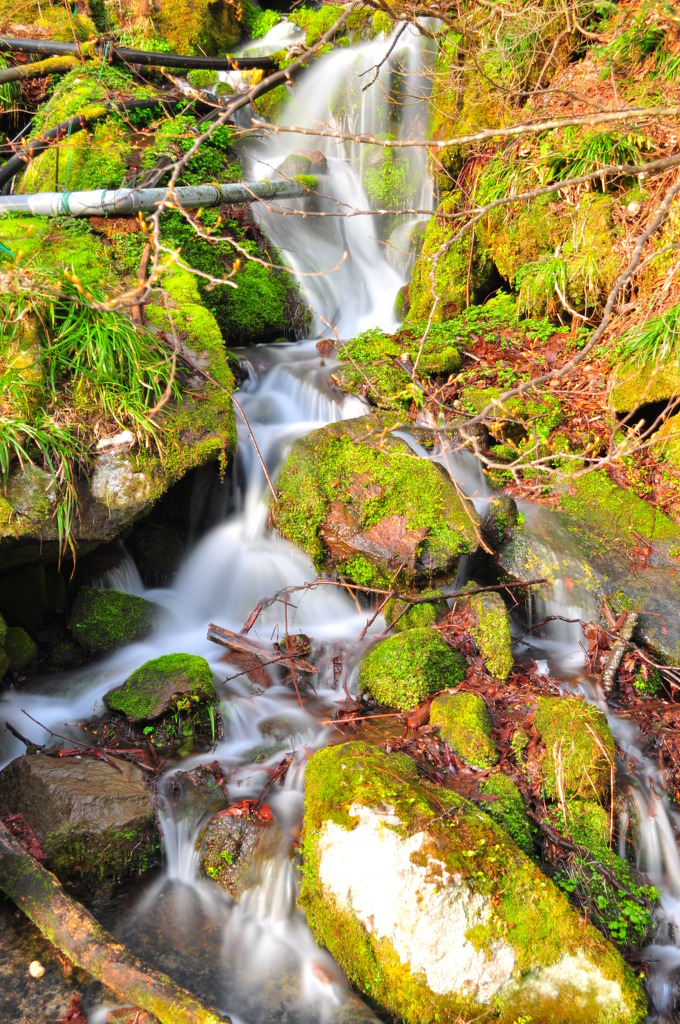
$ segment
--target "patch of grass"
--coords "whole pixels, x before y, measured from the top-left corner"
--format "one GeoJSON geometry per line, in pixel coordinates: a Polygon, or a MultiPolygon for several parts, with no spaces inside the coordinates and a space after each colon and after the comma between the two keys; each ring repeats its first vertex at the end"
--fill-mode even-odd
{"type": "Polygon", "coordinates": [[[628,361],[634,361],[642,365],[648,363],[654,364],[665,361],[674,356],[680,364],[680,305],[676,305],[660,315],[649,319],[641,326],[631,328],[623,337],[617,356],[628,361]]]}

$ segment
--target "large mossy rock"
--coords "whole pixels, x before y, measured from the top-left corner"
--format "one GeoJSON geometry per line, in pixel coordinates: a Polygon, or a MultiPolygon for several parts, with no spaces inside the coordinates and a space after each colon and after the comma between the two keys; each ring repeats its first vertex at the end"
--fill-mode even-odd
{"type": "Polygon", "coordinates": [[[400,583],[439,577],[452,578],[461,557],[475,549],[477,516],[471,505],[462,501],[453,483],[439,466],[418,457],[404,441],[382,431],[379,420],[368,417],[328,425],[296,441],[287,459],[278,484],[279,501],[272,506],[272,523],[285,537],[302,547],[311,557],[318,570],[335,571],[362,585],[390,586],[398,572],[400,583]]]}
{"type": "Polygon", "coordinates": [[[498,752],[492,737],[492,725],[488,710],[484,701],[479,695],[469,692],[440,694],[431,704],[430,723],[437,728],[442,738],[454,752],[468,764],[476,768],[487,769],[497,765],[499,758],[498,752]]]}
{"type": "Polygon", "coordinates": [[[499,564],[507,578],[524,583],[537,578],[547,577],[551,590],[557,594],[566,578],[568,590],[563,590],[564,603],[579,605],[595,620],[598,616],[602,597],[606,596],[617,614],[625,610],[637,610],[639,619],[633,639],[643,643],[663,662],[674,665],[680,655],[680,582],[678,575],[680,548],[680,526],[660,511],[612,481],[603,470],[571,480],[560,496],[557,510],[531,508],[524,524],[516,528],[500,549],[499,564]],[[631,573],[631,566],[640,565],[641,571],[631,573]]]}
{"type": "Polygon", "coordinates": [[[383,705],[405,711],[414,707],[427,697],[443,689],[457,685],[465,676],[467,665],[466,659],[446,643],[437,631],[420,627],[406,630],[377,644],[361,662],[359,676],[359,686],[362,691],[368,691],[373,698],[383,705]]]}
{"type": "Polygon", "coordinates": [[[145,0],[123,0],[115,7],[115,15],[125,24],[136,26],[150,15],[155,33],[176,53],[204,53],[211,56],[223,56],[238,47],[242,34],[241,19],[248,6],[231,4],[226,0],[188,0],[178,5],[169,0],[155,0],[151,5],[145,0]]]}
{"type": "Polygon", "coordinates": [[[412,1024],[481,1019],[511,1024],[522,1017],[538,1022],[577,1020],[583,1024],[631,1024],[645,1020],[646,1008],[641,986],[613,946],[573,911],[566,898],[489,817],[461,796],[420,780],[415,764],[402,754],[386,755],[358,741],[316,752],[307,765],[303,848],[305,857],[300,903],[315,936],[339,961],[353,986],[365,994],[383,1015],[412,1024]]]}
{"type": "Polygon", "coordinates": [[[156,862],[159,848],[152,802],[141,769],[125,761],[115,760],[112,765],[94,758],[55,758],[42,754],[18,757],[0,773],[0,812],[21,813],[37,834],[48,857],[47,865],[61,880],[76,879],[111,882],[130,872],[144,869],[156,862]]]}
{"type": "Polygon", "coordinates": [[[122,714],[131,722],[152,721],[169,712],[179,701],[186,699],[198,703],[215,702],[216,696],[212,671],[207,661],[201,657],[181,653],[160,656],[147,662],[138,669],[120,686],[108,692],[104,698],[105,706],[122,714]]]}
{"type": "Polygon", "coordinates": [[[604,714],[595,707],[575,698],[538,697],[536,705],[535,726],[545,747],[545,755],[542,766],[543,791],[551,800],[559,799],[561,792],[568,799],[594,800],[604,803],[609,793],[612,771],[615,761],[615,747],[613,738],[604,714]]]}
{"type": "Polygon", "coordinates": [[[166,609],[141,597],[112,590],[99,590],[81,586],[74,603],[68,625],[73,636],[83,647],[94,653],[101,653],[143,638],[167,619],[166,609]]]}
{"type": "Polygon", "coordinates": [[[611,406],[618,415],[628,414],[642,405],[671,400],[680,394],[680,369],[675,352],[666,361],[658,365],[653,362],[644,363],[628,362],[618,367],[614,377],[611,395],[611,406]]]}

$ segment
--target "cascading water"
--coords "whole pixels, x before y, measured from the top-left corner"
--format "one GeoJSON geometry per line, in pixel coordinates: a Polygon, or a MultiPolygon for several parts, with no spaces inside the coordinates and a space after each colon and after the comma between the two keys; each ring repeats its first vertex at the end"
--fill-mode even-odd
{"type": "MultiPolygon", "coordinates": [[[[237,906],[212,881],[199,879],[195,840],[212,809],[196,801],[182,775],[206,759],[206,754],[191,756],[169,770],[158,782],[158,808],[164,848],[164,872],[129,911],[109,922],[122,939],[239,1022],[345,1020],[374,1021],[373,1015],[354,996],[330,956],[317,948],[295,905],[295,864],[291,850],[301,821],[304,764],[311,751],[329,740],[323,721],[351,681],[363,645],[345,642],[359,635],[367,619],[344,592],[329,586],[298,592],[290,604],[275,603],[263,611],[250,634],[267,640],[286,631],[309,631],[318,643],[314,698],[301,707],[290,689],[276,683],[256,695],[237,669],[219,662],[221,651],[205,639],[208,621],[238,631],[258,601],[284,588],[304,585],[317,577],[309,559],[267,530],[269,496],[264,474],[243,425],[239,424],[237,491],[232,512],[191,549],[171,588],[146,591],[146,596],[168,608],[170,623],[142,642],[128,646],[88,669],[34,681],[30,688],[4,697],[2,716],[37,743],[45,740],[45,731],[23,715],[23,708],[46,727],[77,735],[76,723],[101,710],[101,697],[149,659],[177,651],[204,655],[222,681],[224,735],[210,755],[223,766],[232,799],[256,798],[269,778],[267,769],[287,754],[292,760],[285,782],[266,797],[282,834],[280,856],[261,865],[256,883],[237,906]],[[339,672],[333,654],[346,647],[339,672]],[[266,728],[275,719],[278,732],[266,728]]],[[[263,225],[300,279],[305,298],[314,311],[314,328],[329,324],[345,338],[367,327],[392,327],[396,293],[407,279],[390,266],[373,217],[301,219],[306,200],[264,211],[263,225]]],[[[250,373],[238,396],[274,479],[292,440],[333,420],[365,413],[361,400],[332,395],[313,340],[258,348],[241,356],[250,373]]],[[[340,105],[355,105],[361,129],[379,134],[387,130],[385,89],[400,89],[406,112],[399,132],[414,131],[427,110],[422,77],[430,43],[406,27],[397,65],[386,66],[371,88],[361,92],[356,72],[373,67],[385,53],[385,41],[349,48],[322,61],[300,79],[286,117],[330,121],[340,105]]],[[[339,153],[327,147],[327,168],[317,209],[338,213],[367,208],[358,151],[339,153]]],[[[296,147],[294,137],[261,139],[250,157],[264,177],[296,147]]],[[[123,549],[117,565],[103,570],[97,585],[139,592],[142,587],[123,549]]],[[[422,156],[410,161],[413,201],[430,206],[432,198],[422,156]]],[[[3,738],[2,764],[23,751],[8,732],[3,738]]],[[[207,495],[196,493],[197,514],[206,515],[207,495]]]]}

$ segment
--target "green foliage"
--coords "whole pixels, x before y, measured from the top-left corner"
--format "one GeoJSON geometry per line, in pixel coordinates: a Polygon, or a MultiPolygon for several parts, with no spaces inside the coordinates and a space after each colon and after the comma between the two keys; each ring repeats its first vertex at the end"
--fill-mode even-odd
{"type": "Polygon", "coordinates": [[[431,706],[430,723],[438,728],[440,735],[454,752],[466,762],[474,767],[481,768],[489,768],[498,763],[498,752],[491,735],[492,725],[486,705],[479,695],[469,692],[462,692],[453,694],[443,694],[435,698],[431,706]]]}
{"type": "Polygon", "coordinates": [[[501,772],[497,772],[481,782],[479,788],[481,795],[496,797],[493,801],[484,803],[485,812],[507,832],[528,857],[534,855],[534,843],[532,829],[521,793],[513,781],[501,772]]]}
{"type": "Polygon", "coordinates": [[[281,20],[281,16],[277,11],[265,9],[252,9],[252,15],[247,21],[246,26],[252,39],[259,39],[264,37],[281,20]]]}
{"type": "Polygon", "coordinates": [[[73,636],[82,646],[94,653],[101,653],[142,638],[147,635],[166,618],[165,609],[140,597],[111,590],[97,590],[81,586],[74,603],[68,625],[73,636]]]}
{"type": "Polygon", "coordinates": [[[622,338],[617,354],[618,358],[628,361],[634,361],[641,365],[648,363],[652,365],[672,359],[676,360],[680,366],[680,305],[676,305],[657,316],[650,318],[640,326],[632,327],[622,338]]]}
{"type": "Polygon", "coordinates": [[[194,69],[187,74],[187,79],[190,85],[197,89],[208,89],[218,83],[219,79],[218,72],[210,69],[194,69]]]}
{"type": "Polygon", "coordinates": [[[363,660],[360,667],[359,686],[362,691],[368,691],[375,700],[384,705],[406,711],[414,707],[429,695],[447,687],[455,686],[464,678],[467,668],[467,663],[464,657],[450,647],[437,632],[426,628],[415,628],[406,630],[379,643],[363,660]]]}
{"type": "MultiPolygon", "coordinates": [[[[179,184],[196,185],[216,181],[223,183],[241,179],[241,168],[235,159],[232,146],[233,132],[230,127],[224,125],[216,127],[210,137],[206,139],[181,173],[179,184]]],[[[171,118],[167,118],[155,132],[153,141],[143,153],[142,168],[149,169],[154,168],[160,159],[177,160],[193,146],[200,130],[197,118],[188,114],[181,114],[171,118]]],[[[209,71],[195,71],[194,75],[214,75],[209,71]]],[[[206,80],[206,84],[196,87],[207,88],[210,83],[206,80]]]]}
{"type": "MultiPolygon", "coordinates": [[[[557,180],[585,175],[603,166],[615,164],[639,164],[645,156],[657,147],[652,140],[638,132],[625,133],[608,130],[598,130],[577,139],[572,146],[562,144],[561,150],[545,155],[544,161],[550,180],[557,180]]],[[[563,138],[567,141],[569,129],[564,129],[563,138]]],[[[606,187],[605,181],[601,178],[601,187],[604,192],[606,187]]]]}
{"type": "Polygon", "coordinates": [[[377,209],[399,210],[411,205],[415,179],[411,173],[408,159],[395,149],[380,147],[378,155],[366,168],[363,181],[365,190],[372,208],[377,209]]]}

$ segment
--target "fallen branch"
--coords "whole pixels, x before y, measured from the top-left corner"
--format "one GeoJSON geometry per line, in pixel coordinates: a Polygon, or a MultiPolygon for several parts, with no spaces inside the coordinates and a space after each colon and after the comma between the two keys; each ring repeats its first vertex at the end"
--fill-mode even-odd
{"type": "Polygon", "coordinates": [[[293,651],[285,653],[275,646],[211,623],[208,627],[207,639],[227,648],[230,652],[230,656],[250,678],[259,685],[268,686],[272,684],[266,673],[266,667],[270,665],[281,665],[289,669],[292,675],[297,670],[312,676],[318,672],[315,666],[293,651]]]}
{"type": "Polygon", "coordinates": [[[76,55],[51,57],[42,61],[24,64],[0,69],[0,84],[13,81],[21,81],[56,74],[62,74],[71,70],[81,62],[76,55]]]}
{"type": "Polygon", "coordinates": [[[62,953],[115,993],[117,997],[153,1014],[161,1024],[231,1024],[230,1019],[202,1003],[167,977],[137,958],[107,932],[84,907],[65,893],[56,877],[38,864],[12,835],[5,825],[0,822],[0,888],[21,909],[44,936],[62,953]]]}
{"type": "Polygon", "coordinates": [[[614,644],[608,658],[602,674],[602,685],[605,693],[609,694],[613,688],[614,682],[624,654],[632,638],[633,633],[638,621],[638,613],[629,610],[625,615],[623,623],[619,631],[619,637],[614,644]]]}

